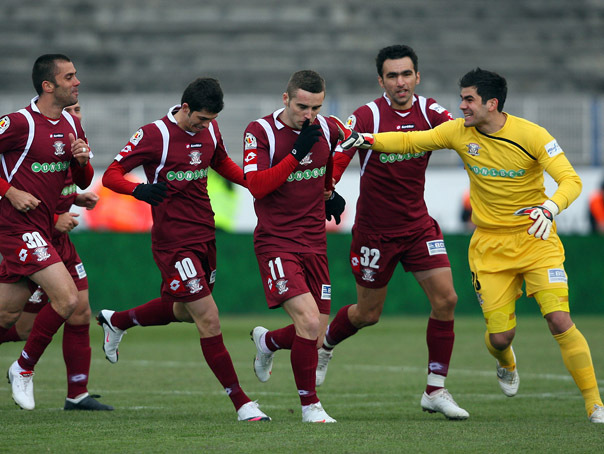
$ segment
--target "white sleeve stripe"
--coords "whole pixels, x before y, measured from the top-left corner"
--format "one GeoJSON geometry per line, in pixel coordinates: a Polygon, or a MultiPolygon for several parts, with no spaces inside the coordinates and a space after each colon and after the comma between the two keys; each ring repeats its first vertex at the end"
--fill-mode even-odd
{"type": "Polygon", "coordinates": [[[214,144],[214,148],[216,149],[217,145],[217,141],[213,125],[211,122],[208,128],[214,144]]]}
{"type": "Polygon", "coordinates": [[[158,179],[158,175],[161,170],[165,165],[167,158],[168,151],[169,145],[169,138],[170,140],[169,132],[164,122],[160,120],[153,122],[158,128],[162,136],[163,141],[162,153],[162,157],[160,163],[156,169],[153,182],[151,183],[157,183],[158,179]]]}
{"type": "Polygon", "coordinates": [[[329,127],[327,122],[325,118],[321,115],[317,115],[317,119],[318,119],[323,132],[324,136],[326,139],[329,146],[331,147],[330,136],[329,127]]]}
{"type": "Polygon", "coordinates": [[[269,123],[264,119],[258,119],[257,122],[262,126],[266,133],[269,144],[269,159],[270,157],[269,167],[272,167],[272,162],[275,152],[275,139],[273,131],[269,123]]]}
{"type": "Polygon", "coordinates": [[[427,101],[426,97],[420,96],[418,94],[417,98],[419,101],[420,109],[422,113],[430,128],[432,129],[432,125],[428,117],[426,109],[427,101]]]}
{"type": "Polygon", "coordinates": [[[10,182],[22,163],[29,151],[33,141],[35,134],[35,124],[33,118],[29,112],[25,109],[21,109],[17,112],[22,114],[26,119],[28,123],[29,127],[29,132],[27,141],[24,149],[21,155],[11,173],[9,174],[3,153],[2,157],[2,165],[5,173],[7,182],[11,183],[10,182]]]}
{"type": "MultiPolygon", "coordinates": [[[[367,104],[367,105],[372,113],[373,119],[373,132],[374,134],[379,132],[380,116],[379,109],[376,103],[373,101],[367,104]]],[[[363,176],[365,170],[373,151],[371,148],[367,152],[365,159],[361,167],[360,171],[360,175],[363,176]]]]}

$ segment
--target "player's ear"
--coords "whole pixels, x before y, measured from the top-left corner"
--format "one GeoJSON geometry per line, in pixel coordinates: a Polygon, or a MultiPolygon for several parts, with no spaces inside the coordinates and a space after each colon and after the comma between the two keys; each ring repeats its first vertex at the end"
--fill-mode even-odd
{"type": "Polygon", "coordinates": [[[286,107],[288,106],[289,102],[289,97],[287,92],[284,92],[282,98],[283,98],[283,102],[286,107]]]}

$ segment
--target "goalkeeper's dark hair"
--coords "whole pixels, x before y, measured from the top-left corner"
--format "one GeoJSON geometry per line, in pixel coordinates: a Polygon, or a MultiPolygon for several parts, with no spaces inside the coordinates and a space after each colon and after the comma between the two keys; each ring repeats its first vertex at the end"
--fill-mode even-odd
{"type": "Polygon", "coordinates": [[[316,71],[310,70],[303,70],[293,73],[288,82],[286,91],[290,100],[295,97],[297,90],[301,89],[313,93],[320,93],[325,92],[326,87],[324,79],[316,71]]]}
{"type": "Polygon", "coordinates": [[[460,88],[476,87],[477,94],[482,98],[482,104],[484,105],[490,99],[496,98],[498,101],[497,111],[502,112],[507,95],[507,83],[505,78],[494,72],[481,69],[478,67],[466,73],[460,80],[459,83],[460,88]]]}
{"type": "Polygon", "coordinates": [[[199,112],[203,110],[209,113],[218,114],[224,107],[223,92],[217,79],[211,78],[198,78],[189,84],[183,93],[181,100],[181,104],[187,103],[191,111],[199,112]]]}
{"type": "Polygon", "coordinates": [[[42,87],[43,81],[48,81],[56,85],[57,65],[58,61],[70,62],[71,60],[66,56],[62,54],[44,54],[37,58],[33,66],[32,73],[32,81],[35,89],[38,95],[41,95],[43,91],[42,87]]]}
{"type": "Polygon", "coordinates": [[[393,45],[381,49],[378,54],[376,58],[376,66],[377,72],[380,77],[383,77],[383,64],[385,60],[390,59],[401,59],[406,57],[410,58],[413,64],[414,70],[417,74],[418,70],[418,58],[414,50],[410,47],[406,45],[393,45]]]}

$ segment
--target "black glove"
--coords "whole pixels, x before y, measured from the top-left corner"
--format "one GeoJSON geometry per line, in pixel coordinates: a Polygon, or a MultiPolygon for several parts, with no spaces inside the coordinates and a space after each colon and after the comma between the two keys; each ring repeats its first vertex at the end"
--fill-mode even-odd
{"type": "Polygon", "coordinates": [[[157,206],[167,195],[167,187],[166,182],[161,182],[153,184],[140,184],[133,190],[132,194],[135,198],[143,201],[148,203],[153,206],[157,206]]]}
{"type": "Polygon", "coordinates": [[[346,203],[345,199],[341,196],[334,190],[329,200],[325,200],[326,220],[330,221],[333,215],[336,224],[339,224],[341,221],[341,215],[345,208],[346,203]]]}
{"type": "Polygon", "coordinates": [[[312,147],[319,139],[321,135],[321,127],[317,124],[309,125],[310,121],[307,119],[304,123],[298,138],[294,144],[294,147],[291,152],[299,162],[308,154],[312,147]]]}

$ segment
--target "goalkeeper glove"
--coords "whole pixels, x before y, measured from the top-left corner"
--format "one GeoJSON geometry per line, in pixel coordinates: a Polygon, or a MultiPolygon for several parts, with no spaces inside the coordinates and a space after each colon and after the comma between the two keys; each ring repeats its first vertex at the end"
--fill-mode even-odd
{"type": "Polygon", "coordinates": [[[132,195],[136,198],[143,201],[148,203],[153,206],[157,206],[166,197],[167,193],[167,189],[166,182],[159,182],[161,183],[147,184],[140,184],[133,190],[132,195]]]}
{"type": "Polygon", "coordinates": [[[341,196],[334,190],[331,196],[328,200],[325,201],[326,220],[330,221],[333,217],[337,225],[341,223],[341,217],[340,217],[344,210],[346,203],[345,199],[341,196]]]}
{"type": "Polygon", "coordinates": [[[341,141],[341,147],[345,150],[355,147],[365,149],[371,148],[375,141],[373,135],[368,133],[359,133],[348,128],[338,117],[331,115],[330,117],[336,124],[339,130],[339,137],[341,141]]]}
{"type": "Polygon", "coordinates": [[[300,162],[310,151],[313,146],[319,139],[321,135],[320,125],[317,124],[309,125],[310,121],[307,119],[304,123],[297,139],[291,152],[294,157],[300,162]]]}
{"type": "Polygon", "coordinates": [[[552,200],[546,200],[542,205],[523,208],[518,210],[513,214],[518,215],[528,215],[534,222],[528,230],[528,234],[544,240],[548,239],[552,226],[554,216],[559,213],[559,208],[552,200]]]}

